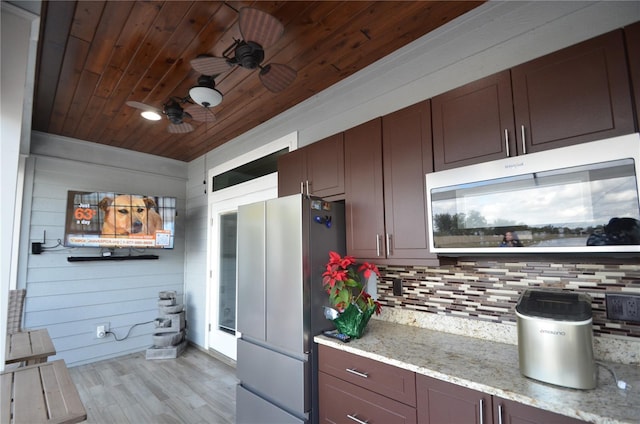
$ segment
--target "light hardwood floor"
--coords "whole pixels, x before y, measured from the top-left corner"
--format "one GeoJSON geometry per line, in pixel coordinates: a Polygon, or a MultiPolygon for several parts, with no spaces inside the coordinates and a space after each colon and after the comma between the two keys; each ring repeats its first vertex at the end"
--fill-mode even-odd
{"type": "Polygon", "coordinates": [[[189,346],[182,355],[174,359],[160,359],[146,360],[144,352],[70,368],[70,374],[78,390],[88,415],[87,423],[148,424],[179,423],[235,423],[235,393],[237,381],[234,368],[195,347],[189,346]]]}

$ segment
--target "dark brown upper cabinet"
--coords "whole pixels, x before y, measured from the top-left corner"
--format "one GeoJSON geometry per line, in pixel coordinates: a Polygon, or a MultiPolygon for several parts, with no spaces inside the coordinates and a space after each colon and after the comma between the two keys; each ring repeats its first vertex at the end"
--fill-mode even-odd
{"type": "Polygon", "coordinates": [[[636,23],[624,28],[625,38],[627,49],[627,60],[628,60],[632,86],[635,103],[636,117],[636,128],[640,128],[640,22],[636,23]]]}
{"type": "Polygon", "coordinates": [[[434,168],[441,170],[550,149],[632,133],[635,129],[625,48],[622,30],[617,30],[572,46],[452,90],[433,98],[434,168]]]}
{"type": "Polygon", "coordinates": [[[617,30],[515,67],[511,70],[518,149],[519,154],[535,152],[627,134],[634,132],[633,108],[631,101],[629,77],[622,30],[617,30]]]}
{"type": "Polygon", "coordinates": [[[515,151],[513,106],[510,75],[509,71],[503,71],[447,92],[432,99],[433,117],[433,148],[435,169],[440,170],[463,166],[508,157],[515,151]]]}
{"type": "Polygon", "coordinates": [[[384,236],[384,210],[381,118],[377,118],[345,131],[345,203],[347,235],[347,253],[358,258],[380,258],[384,251],[382,244],[384,236]]]}
{"type": "Polygon", "coordinates": [[[437,258],[428,250],[428,233],[426,225],[426,207],[425,174],[433,171],[430,117],[430,101],[424,101],[380,118],[368,122],[345,132],[345,190],[347,230],[347,252],[355,257],[377,260],[428,259],[437,258]]]}
{"type": "Polygon", "coordinates": [[[337,196],[344,193],[344,136],[342,132],[281,156],[278,160],[278,197],[299,193],[321,197],[337,196]]]}

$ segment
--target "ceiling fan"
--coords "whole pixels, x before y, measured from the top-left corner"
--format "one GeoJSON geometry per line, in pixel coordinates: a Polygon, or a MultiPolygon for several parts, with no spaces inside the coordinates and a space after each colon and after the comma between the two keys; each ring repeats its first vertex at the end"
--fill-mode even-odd
{"type": "Polygon", "coordinates": [[[195,128],[187,121],[212,122],[216,119],[207,106],[203,107],[195,105],[189,97],[182,98],[176,97],[171,97],[163,106],[161,110],[141,102],[135,101],[127,101],[126,104],[131,107],[142,110],[141,115],[146,119],[155,121],[161,120],[163,115],[166,116],[170,123],[167,127],[168,132],[174,134],[183,134],[191,132],[195,128]],[[181,104],[189,103],[190,104],[184,109],[181,104]]]}
{"type": "Polygon", "coordinates": [[[244,7],[239,10],[239,28],[243,39],[237,40],[223,52],[222,57],[218,57],[210,55],[201,55],[190,61],[192,68],[205,76],[217,76],[236,66],[251,70],[260,68],[259,77],[262,83],[269,91],[280,92],[289,86],[297,76],[297,72],[289,66],[278,63],[270,63],[262,66],[265,55],[264,50],[275,43],[282,35],[284,31],[284,26],[277,18],[259,9],[248,7],[244,7]]]}

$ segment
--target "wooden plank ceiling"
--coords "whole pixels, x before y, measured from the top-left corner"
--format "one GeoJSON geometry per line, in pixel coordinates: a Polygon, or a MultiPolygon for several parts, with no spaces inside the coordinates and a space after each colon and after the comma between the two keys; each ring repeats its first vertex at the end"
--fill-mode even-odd
{"type": "Polygon", "coordinates": [[[33,121],[33,129],[45,132],[185,161],[190,161],[264,122],[462,14],[480,5],[482,1],[276,1],[57,1],[43,2],[40,42],[37,63],[33,121]],[[224,96],[222,103],[211,109],[215,117],[215,122],[189,121],[195,130],[186,134],[167,133],[168,119],[155,122],[142,119],[138,110],[126,105],[127,101],[142,102],[160,109],[172,97],[185,98],[200,75],[190,66],[190,60],[201,54],[220,56],[237,39],[241,39],[237,10],[247,6],[258,8],[276,17],[284,26],[284,33],[275,44],[266,48],[264,64],[275,62],[285,64],[297,71],[297,78],[289,87],[278,93],[272,93],[263,86],[258,75],[259,71],[235,67],[216,77],[216,87],[224,96]]]}

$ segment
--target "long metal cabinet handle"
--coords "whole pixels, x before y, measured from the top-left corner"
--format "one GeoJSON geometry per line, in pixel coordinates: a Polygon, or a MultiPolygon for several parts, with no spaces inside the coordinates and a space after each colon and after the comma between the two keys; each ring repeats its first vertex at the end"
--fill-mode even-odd
{"type": "Polygon", "coordinates": [[[300,194],[304,195],[304,183],[302,180],[300,183],[300,194]]]}
{"type": "Polygon", "coordinates": [[[498,407],[498,424],[503,424],[503,408],[502,404],[499,404],[498,407]]]}
{"type": "Polygon", "coordinates": [[[360,424],[367,424],[369,420],[363,421],[357,418],[357,414],[352,414],[354,415],[347,414],[347,417],[352,420],[360,424]]]}
{"type": "Polygon", "coordinates": [[[508,134],[508,129],[506,129],[504,130],[505,138],[505,143],[506,153],[506,157],[510,157],[509,141],[508,134]]]}
{"type": "Polygon", "coordinates": [[[484,424],[484,399],[481,398],[479,402],[479,424],[484,424]]]}
{"type": "Polygon", "coordinates": [[[368,378],[368,374],[366,373],[360,372],[353,368],[346,368],[347,373],[348,372],[364,378],[368,378]]]}
{"type": "Polygon", "coordinates": [[[310,185],[308,180],[305,181],[306,187],[306,195],[309,196],[311,195],[310,190],[310,185]]]}
{"type": "Polygon", "coordinates": [[[521,125],[521,129],[522,141],[523,154],[524,154],[528,153],[526,151],[525,131],[525,126],[523,125],[521,125]]]}
{"type": "Polygon", "coordinates": [[[380,235],[378,234],[376,234],[376,253],[379,258],[380,255],[380,235]]]}
{"type": "Polygon", "coordinates": [[[390,237],[389,233],[386,233],[386,253],[387,257],[390,257],[390,237]]]}

